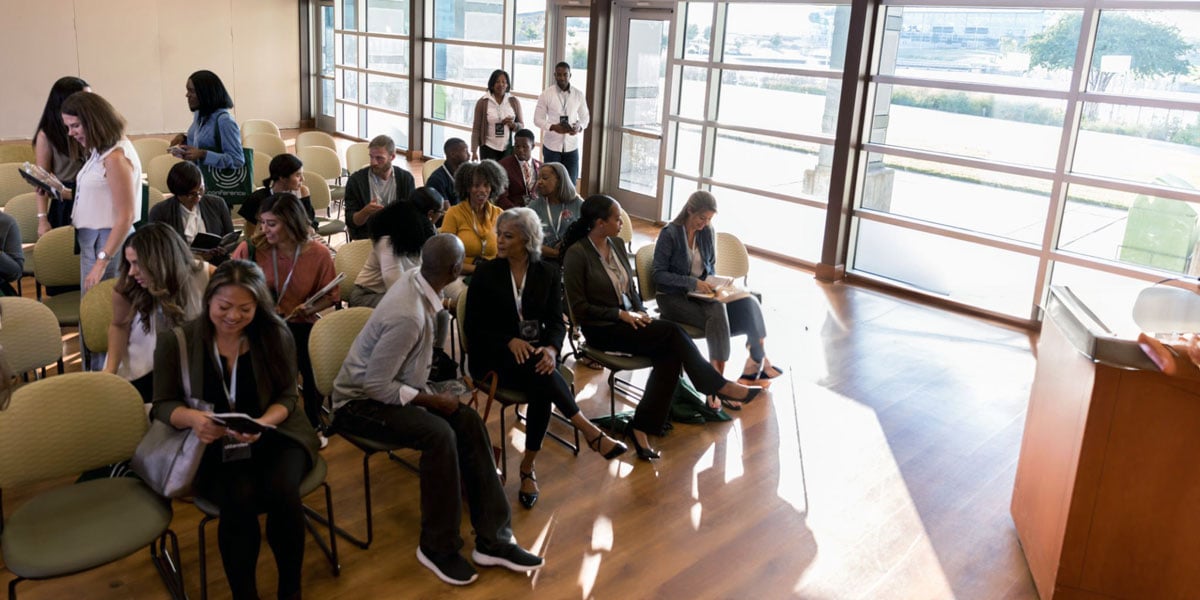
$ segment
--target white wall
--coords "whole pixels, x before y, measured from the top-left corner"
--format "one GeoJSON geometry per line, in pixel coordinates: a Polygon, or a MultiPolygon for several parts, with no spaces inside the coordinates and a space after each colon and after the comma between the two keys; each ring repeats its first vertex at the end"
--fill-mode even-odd
{"type": "Polygon", "coordinates": [[[0,139],[26,139],[32,136],[51,84],[62,75],[80,75],[127,118],[129,134],[152,134],[184,131],[192,119],[183,94],[188,74],[206,68],[221,77],[234,100],[236,119],[266,118],[285,128],[297,127],[300,117],[300,40],[298,3],[294,0],[43,0],[33,3],[3,1],[5,16],[0,22],[0,139]]]}

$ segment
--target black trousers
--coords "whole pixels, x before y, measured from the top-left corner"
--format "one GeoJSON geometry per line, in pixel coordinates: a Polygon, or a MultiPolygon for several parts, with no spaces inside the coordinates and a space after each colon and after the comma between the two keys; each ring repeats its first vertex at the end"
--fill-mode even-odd
{"type": "Polygon", "coordinates": [[[500,161],[505,155],[504,151],[497,151],[485,145],[481,145],[479,149],[479,156],[481,160],[489,160],[500,161]]]}
{"type": "Polygon", "coordinates": [[[299,597],[305,538],[304,516],[299,491],[300,482],[311,467],[307,454],[301,446],[280,434],[268,431],[252,446],[250,458],[228,463],[222,462],[221,444],[213,444],[207,449],[196,482],[198,493],[218,504],[221,514],[218,525],[218,543],[225,572],[235,599],[258,599],[256,568],[261,542],[258,514],[267,513],[266,536],[278,569],[278,598],[299,597]]]}
{"type": "Polygon", "coordinates": [[[557,369],[546,375],[538,374],[535,368],[540,359],[540,354],[529,357],[523,364],[518,364],[510,350],[504,349],[480,361],[481,365],[471,367],[472,375],[478,380],[494,369],[499,378],[500,386],[523,391],[529,400],[526,410],[526,432],[525,447],[527,451],[540,451],[551,419],[552,405],[558,407],[561,414],[569,419],[580,412],[569,385],[557,369]]]}
{"type": "Polygon", "coordinates": [[[477,549],[488,550],[512,542],[511,511],[498,476],[486,427],[478,413],[465,405],[449,416],[414,405],[394,405],[363,399],[351,401],[337,410],[336,421],[338,429],[357,435],[422,451],[420,462],[421,522],[420,547],[427,555],[457,553],[463,546],[460,530],[462,511],[462,484],[466,491],[471,522],[475,530],[477,549]]]}
{"type": "Polygon", "coordinates": [[[714,394],[727,382],[701,354],[692,341],[677,324],[656,319],[645,327],[637,329],[624,322],[600,326],[583,325],[583,332],[589,344],[598,349],[623,352],[649,357],[654,365],[649,376],[643,397],[636,408],[633,424],[634,428],[645,433],[655,434],[661,431],[669,418],[671,400],[681,372],[685,370],[698,391],[707,394],[714,394]]]}
{"type": "Polygon", "coordinates": [[[297,353],[297,365],[302,381],[302,388],[301,392],[305,413],[312,426],[319,429],[321,423],[320,418],[323,399],[317,390],[311,361],[308,348],[309,338],[313,327],[313,323],[293,322],[286,323],[293,336],[297,353]]]}

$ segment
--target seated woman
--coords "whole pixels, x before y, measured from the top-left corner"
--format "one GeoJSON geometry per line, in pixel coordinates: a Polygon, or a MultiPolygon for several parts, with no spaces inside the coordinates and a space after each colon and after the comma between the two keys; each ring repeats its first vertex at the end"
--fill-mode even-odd
{"type": "Polygon", "coordinates": [[[305,302],[337,277],[330,251],[322,243],[310,241],[310,230],[300,203],[290,192],[270,196],[262,203],[259,215],[259,230],[254,237],[241,243],[233,253],[233,258],[253,260],[265,272],[266,282],[274,297],[274,311],[283,317],[295,341],[296,357],[303,384],[304,409],[312,426],[317,427],[320,422],[321,396],[317,391],[308,350],[308,338],[319,313],[340,301],[340,293],[337,285],[311,303],[305,302]]]}
{"type": "Polygon", "coordinates": [[[421,250],[425,241],[436,234],[434,223],[443,213],[444,200],[438,191],[430,187],[421,187],[414,191],[407,202],[393,202],[382,209],[377,217],[371,221],[371,239],[373,247],[357,277],[348,301],[351,306],[365,306],[374,308],[403,272],[420,265],[421,250]]]}
{"type": "Polygon", "coordinates": [[[152,401],[155,342],[157,334],[200,316],[202,309],[201,299],[208,280],[208,268],[194,257],[181,237],[171,228],[161,223],[148,223],[126,239],[116,285],[112,293],[113,319],[108,330],[108,352],[104,370],[130,380],[148,404],[152,401]]]}
{"type": "MultiPolygon", "coordinates": [[[[149,212],[149,221],[163,223],[173,228],[183,239],[190,246],[198,233],[207,233],[223,237],[233,232],[234,228],[228,206],[220,197],[206,195],[201,170],[194,164],[186,161],[175,164],[168,173],[167,185],[172,196],[153,206],[149,212]]],[[[228,258],[228,250],[219,246],[208,250],[196,250],[197,255],[215,266],[228,258]]]]}
{"type": "Polygon", "coordinates": [[[633,286],[633,277],[623,243],[617,236],[621,228],[620,205],[607,195],[592,195],[584,201],[580,217],[568,230],[565,241],[564,281],[571,312],[590,345],[600,350],[623,352],[650,357],[654,365],[632,423],[631,437],[639,457],[646,460],[659,458],[659,453],[650,447],[647,435],[661,432],[668,418],[673,393],[682,369],[686,372],[698,391],[727,400],[749,403],[758,397],[763,389],[728,381],[708,363],[682,329],[674,323],[654,319],[647,315],[633,286]]]}
{"type": "Polygon", "coordinates": [[[566,169],[561,163],[546,163],[540,168],[536,186],[538,195],[529,205],[541,220],[544,240],[542,247],[542,258],[561,262],[564,235],[571,223],[578,219],[583,201],[578,195],[566,169]]]}
{"type": "Polygon", "coordinates": [[[291,336],[275,312],[263,272],[253,263],[234,259],[217,268],[202,298],[203,315],[179,328],[187,352],[190,387],[218,413],[236,411],[277,428],[261,434],[241,434],[218,425],[207,414],[187,407],[181,376],[179,346],[175,330],[160,331],[155,351],[154,404],[150,416],[180,429],[190,428],[207,447],[194,485],[198,493],[219,506],[218,544],[233,598],[246,599],[258,598],[256,567],[260,546],[259,513],[267,512],[266,535],[278,569],[278,598],[300,598],[305,529],[298,485],[316,462],[317,437],[297,405],[295,347],[291,336]]]}
{"type": "MultiPolygon", "coordinates": [[[[464,277],[472,275],[476,266],[496,257],[496,220],[503,211],[493,203],[502,191],[507,188],[508,180],[503,168],[495,161],[485,160],[477,163],[465,163],[459,166],[455,173],[455,188],[462,201],[450,208],[443,218],[440,232],[454,234],[464,243],[465,255],[462,270],[464,277]]],[[[461,280],[448,286],[444,292],[453,303],[466,284],[461,280]]]]}
{"type": "Polygon", "coordinates": [[[764,383],[783,373],[766,358],[764,345],[766,332],[761,306],[753,296],[726,303],[688,296],[689,292],[711,293],[714,289],[707,279],[715,273],[715,234],[710,222],[716,212],[716,199],[710,192],[700,190],[693,193],[677,216],[660,233],[655,249],[653,265],[653,278],[657,288],[657,302],[664,319],[687,324],[705,330],[709,358],[717,372],[722,372],[730,355],[730,335],[746,334],[749,353],[739,382],[749,385],[764,383]]]}
{"type": "Polygon", "coordinates": [[[520,468],[521,485],[518,498],[524,508],[532,508],[539,496],[534,464],[549,425],[552,404],[582,432],[593,450],[611,460],[626,451],[626,446],[604,435],[580,410],[569,386],[557,369],[565,329],[562,316],[560,271],[556,265],[539,260],[542,241],[540,221],[530,208],[514,208],[501,213],[497,223],[498,258],[477,268],[467,299],[465,327],[470,344],[469,366],[473,376],[478,379],[495,370],[503,387],[524,391],[529,399],[526,417],[525,451],[520,468]]]}
{"type": "Polygon", "coordinates": [[[315,231],[318,225],[311,201],[309,188],[303,184],[303,164],[297,156],[290,154],[282,154],[272,158],[269,164],[269,177],[263,180],[263,187],[253,192],[239,208],[238,213],[245,221],[244,228],[244,236],[247,240],[254,236],[258,222],[258,216],[262,203],[270,196],[281,193],[290,193],[300,200],[308,222],[315,231]]]}

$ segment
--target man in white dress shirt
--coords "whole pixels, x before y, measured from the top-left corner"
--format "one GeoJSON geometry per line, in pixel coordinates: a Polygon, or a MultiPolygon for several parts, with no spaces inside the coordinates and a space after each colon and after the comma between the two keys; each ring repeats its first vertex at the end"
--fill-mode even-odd
{"type": "Polygon", "coordinates": [[[534,124],[542,130],[543,150],[543,162],[559,162],[566,167],[574,184],[579,179],[579,135],[589,124],[590,118],[583,91],[570,85],[571,72],[569,63],[559,61],[554,70],[555,84],[546,89],[540,96],[535,109],[534,124]]]}

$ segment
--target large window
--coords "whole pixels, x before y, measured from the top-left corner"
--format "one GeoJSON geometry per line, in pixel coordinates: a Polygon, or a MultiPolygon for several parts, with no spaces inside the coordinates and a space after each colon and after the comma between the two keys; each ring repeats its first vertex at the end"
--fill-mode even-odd
{"type": "Polygon", "coordinates": [[[333,20],[335,41],[332,47],[336,54],[333,80],[325,94],[334,96],[332,104],[337,131],[353,137],[368,138],[382,134],[391,136],[399,148],[408,148],[410,113],[409,99],[410,73],[410,0],[339,0],[335,6],[337,17],[333,20]]]}
{"type": "MultiPolygon", "coordinates": [[[[852,269],[972,306],[1020,318],[1033,318],[1048,283],[1128,288],[1135,283],[1200,272],[1198,212],[1200,199],[1200,80],[1194,67],[1200,60],[1200,13],[1189,10],[1133,10],[1140,2],[1082,1],[1043,9],[997,6],[884,6],[873,64],[865,146],[860,169],[851,262],[852,269]]],[[[1182,8],[1199,8],[1196,2],[1176,2],[1182,8]]]]}

